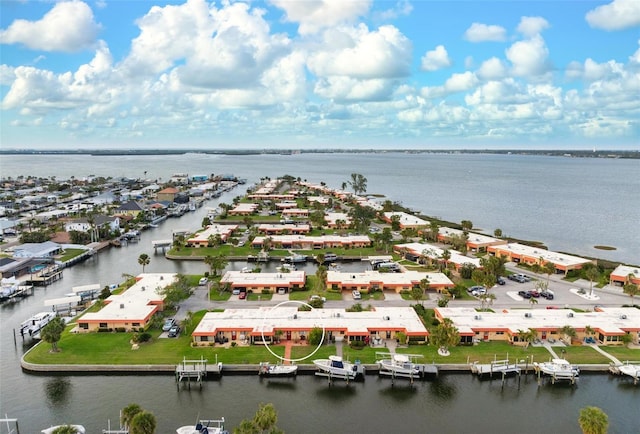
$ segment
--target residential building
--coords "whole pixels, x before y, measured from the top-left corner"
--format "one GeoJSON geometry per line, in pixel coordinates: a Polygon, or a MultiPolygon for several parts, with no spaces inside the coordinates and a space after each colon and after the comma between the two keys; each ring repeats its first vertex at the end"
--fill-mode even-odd
{"type": "Polygon", "coordinates": [[[438,292],[452,288],[456,285],[443,273],[435,272],[429,272],[407,271],[399,273],[391,272],[382,272],[370,270],[362,272],[345,272],[329,270],[327,273],[327,288],[332,290],[349,291],[355,290],[366,293],[377,291],[391,291],[397,293],[404,291],[409,291],[413,288],[419,287],[422,280],[427,279],[429,283],[429,288],[438,292]]]}
{"type": "Polygon", "coordinates": [[[297,271],[270,273],[246,273],[239,271],[227,271],[221,279],[219,283],[229,285],[232,289],[236,289],[242,292],[249,291],[256,293],[262,293],[263,291],[271,293],[288,293],[294,290],[304,288],[306,279],[305,271],[297,271]]]}

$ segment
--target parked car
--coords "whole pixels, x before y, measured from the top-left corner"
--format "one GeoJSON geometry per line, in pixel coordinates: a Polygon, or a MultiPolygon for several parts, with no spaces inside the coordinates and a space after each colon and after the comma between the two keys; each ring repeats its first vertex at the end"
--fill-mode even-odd
{"type": "Polygon", "coordinates": [[[518,292],[519,293],[517,294],[526,299],[528,299],[532,297],[529,291],[526,291],[522,290],[518,292]]]}
{"type": "Polygon", "coordinates": [[[532,297],[539,298],[540,296],[540,292],[536,290],[530,290],[529,293],[532,297]]]}
{"type": "Polygon", "coordinates": [[[164,323],[162,329],[162,330],[166,332],[170,330],[176,323],[175,319],[173,318],[167,318],[164,323]]]}
{"type": "Polygon", "coordinates": [[[540,296],[548,300],[553,300],[554,298],[554,294],[553,292],[549,290],[545,290],[540,293],[540,296]]]}
{"type": "Polygon", "coordinates": [[[240,292],[239,295],[239,299],[244,300],[242,299],[246,299],[247,293],[245,292],[240,292]]]}
{"type": "Polygon", "coordinates": [[[310,301],[317,300],[321,300],[322,302],[326,302],[326,297],[322,297],[318,295],[313,295],[310,297],[310,301]]]}
{"type": "Polygon", "coordinates": [[[199,281],[199,285],[202,286],[207,284],[208,282],[208,278],[206,277],[202,277],[199,281]]]}
{"type": "Polygon", "coordinates": [[[498,276],[496,280],[496,283],[499,285],[505,285],[506,281],[500,276],[498,276]]]}
{"type": "Polygon", "coordinates": [[[486,293],[486,289],[484,286],[476,285],[478,286],[473,286],[469,288],[468,287],[468,292],[472,294],[470,295],[477,296],[482,295],[486,293]]]}
{"type": "Polygon", "coordinates": [[[180,332],[180,327],[177,325],[173,325],[175,326],[172,326],[168,333],[168,337],[178,337],[180,332]]]}
{"type": "Polygon", "coordinates": [[[354,290],[352,293],[353,299],[356,300],[360,300],[361,298],[361,294],[358,290],[354,290]]]}
{"type": "Polygon", "coordinates": [[[236,288],[237,289],[233,289],[232,292],[233,295],[238,295],[240,294],[240,290],[236,288]]]}

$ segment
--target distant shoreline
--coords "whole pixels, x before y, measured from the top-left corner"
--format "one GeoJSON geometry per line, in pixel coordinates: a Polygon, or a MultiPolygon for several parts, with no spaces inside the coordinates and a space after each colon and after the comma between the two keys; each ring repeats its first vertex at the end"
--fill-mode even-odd
{"type": "Polygon", "coordinates": [[[258,155],[262,154],[271,155],[318,154],[347,153],[374,154],[379,153],[432,154],[482,154],[515,155],[528,155],[549,156],[571,158],[597,158],[620,159],[640,159],[640,150],[561,150],[507,149],[378,149],[295,149],[291,148],[273,149],[197,149],[192,149],[78,149],[74,150],[60,149],[39,150],[35,149],[6,149],[0,150],[0,155],[80,155],[103,156],[134,156],[157,155],[180,155],[194,153],[217,155],[258,155]]]}

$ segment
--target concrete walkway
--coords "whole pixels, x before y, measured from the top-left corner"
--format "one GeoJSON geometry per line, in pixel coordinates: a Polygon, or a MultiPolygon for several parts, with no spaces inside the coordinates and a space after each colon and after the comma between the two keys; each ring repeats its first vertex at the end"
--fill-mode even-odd
{"type": "Polygon", "coordinates": [[[560,358],[555,352],[552,347],[548,342],[544,342],[543,344],[544,348],[548,350],[554,359],[555,358],[560,358]]]}
{"type": "Polygon", "coordinates": [[[594,349],[603,355],[608,358],[617,365],[622,365],[622,362],[618,359],[617,358],[601,349],[598,345],[594,344],[585,344],[587,345],[594,349]]]}

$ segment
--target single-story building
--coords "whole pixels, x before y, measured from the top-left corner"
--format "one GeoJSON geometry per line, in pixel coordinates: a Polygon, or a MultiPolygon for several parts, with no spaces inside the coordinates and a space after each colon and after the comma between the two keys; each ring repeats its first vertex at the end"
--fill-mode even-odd
{"type": "Polygon", "coordinates": [[[439,292],[453,288],[455,285],[445,274],[437,272],[428,272],[408,271],[400,273],[388,273],[370,270],[362,272],[343,272],[331,270],[327,272],[327,289],[344,291],[345,290],[351,291],[355,290],[366,293],[378,290],[395,292],[408,291],[415,287],[419,287],[421,281],[426,278],[429,282],[429,288],[439,292]]]}
{"type": "Polygon", "coordinates": [[[629,282],[636,285],[640,285],[640,267],[635,266],[619,265],[611,272],[610,277],[610,284],[617,286],[623,286],[629,282]]]}
{"type": "Polygon", "coordinates": [[[384,212],[381,217],[388,223],[392,223],[393,219],[398,217],[399,224],[401,229],[410,228],[423,228],[429,226],[430,222],[420,218],[404,212],[384,212]]]}
{"type": "Polygon", "coordinates": [[[225,242],[238,227],[239,226],[234,224],[228,225],[213,224],[207,226],[204,230],[195,234],[186,240],[186,246],[191,247],[207,247],[209,243],[209,238],[219,236],[222,242],[225,242]]]}
{"type": "MultiPolygon", "coordinates": [[[[502,239],[497,238],[482,234],[471,232],[466,232],[467,238],[466,245],[468,250],[474,252],[487,251],[488,246],[498,245],[507,243],[507,241],[502,239]]],[[[448,244],[453,236],[462,236],[465,232],[461,230],[447,227],[438,227],[438,241],[448,244]]]]}
{"type": "Polygon", "coordinates": [[[324,328],[325,333],[324,337],[325,341],[343,340],[348,341],[379,341],[396,338],[397,333],[401,332],[414,341],[427,341],[428,331],[412,307],[379,307],[372,311],[348,312],[344,309],[313,309],[309,311],[298,311],[298,306],[282,306],[277,308],[264,306],[256,309],[226,309],[222,312],[207,312],[192,334],[194,345],[212,345],[216,343],[235,342],[250,344],[260,344],[278,339],[289,341],[303,341],[308,339],[309,333],[315,328],[324,328]]]}
{"type": "Polygon", "coordinates": [[[247,273],[239,271],[227,271],[221,279],[220,284],[227,284],[233,289],[237,289],[243,292],[261,293],[264,291],[271,293],[288,293],[296,289],[301,289],[305,286],[306,276],[304,271],[277,272],[275,273],[247,273]]]}
{"type": "Polygon", "coordinates": [[[26,243],[13,247],[13,258],[50,258],[63,252],[62,245],[50,241],[46,241],[41,243],[26,243]]]}
{"type": "Polygon", "coordinates": [[[284,233],[302,235],[309,233],[311,230],[310,224],[260,224],[257,229],[259,233],[267,235],[276,235],[284,233]]]}
{"type": "Polygon", "coordinates": [[[530,265],[537,264],[543,266],[547,263],[553,263],[557,273],[563,273],[566,275],[569,271],[581,269],[583,265],[595,262],[591,260],[571,255],[550,251],[537,247],[533,247],[518,243],[506,243],[508,244],[492,245],[487,248],[488,253],[498,257],[505,257],[508,261],[530,265]]]}
{"type": "Polygon", "coordinates": [[[175,281],[176,273],[144,273],[137,276],[135,284],[120,294],[112,295],[105,300],[105,306],[97,312],[86,313],[77,320],[77,325],[74,329],[75,332],[90,332],[102,329],[123,329],[127,331],[139,330],[147,327],[154,314],[163,310],[164,306],[164,296],[160,294],[161,290],[175,281]]]}
{"type": "Polygon", "coordinates": [[[576,339],[581,341],[590,336],[588,326],[593,332],[592,337],[598,340],[601,344],[622,344],[621,336],[627,333],[631,334],[635,342],[638,342],[640,331],[640,310],[633,308],[597,308],[595,312],[576,312],[571,309],[505,309],[493,311],[479,312],[474,308],[470,307],[440,308],[435,307],[435,317],[442,322],[444,318],[450,319],[459,332],[463,343],[471,343],[475,340],[486,341],[499,340],[514,343],[523,343],[518,336],[520,331],[535,330],[542,341],[550,339],[566,339],[560,331],[564,326],[571,326],[576,332],[576,339]]]}
{"type": "MultiPolygon", "coordinates": [[[[418,258],[424,257],[429,261],[436,263],[445,262],[442,258],[445,249],[426,243],[406,243],[404,244],[398,244],[393,246],[394,251],[401,253],[408,253],[418,258]]],[[[466,264],[471,264],[480,269],[480,258],[466,256],[455,250],[449,250],[450,257],[447,262],[447,264],[453,264],[457,271],[466,264]]]]}
{"type": "Polygon", "coordinates": [[[343,228],[349,227],[352,222],[351,217],[347,213],[337,212],[325,212],[324,220],[329,228],[336,228],[339,226],[343,228]],[[340,222],[340,225],[337,224],[340,222]]]}
{"type": "MultiPolygon", "coordinates": [[[[314,236],[294,235],[275,235],[270,237],[272,247],[288,249],[302,249],[306,250],[313,249],[338,248],[348,248],[367,247],[371,245],[371,241],[368,236],[364,235],[343,236],[335,235],[314,236]]],[[[255,238],[252,242],[252,247],[257,248],[262,248],[264,242],[267,237],[261,236],[255,238]]]]}
{"type": "Polygon", "coordinates": [[[239,203],[232,209],[228,211],[229,215],[250,215],[255,213],[259,209],[259,205],[255,203],[239,203]]]}

